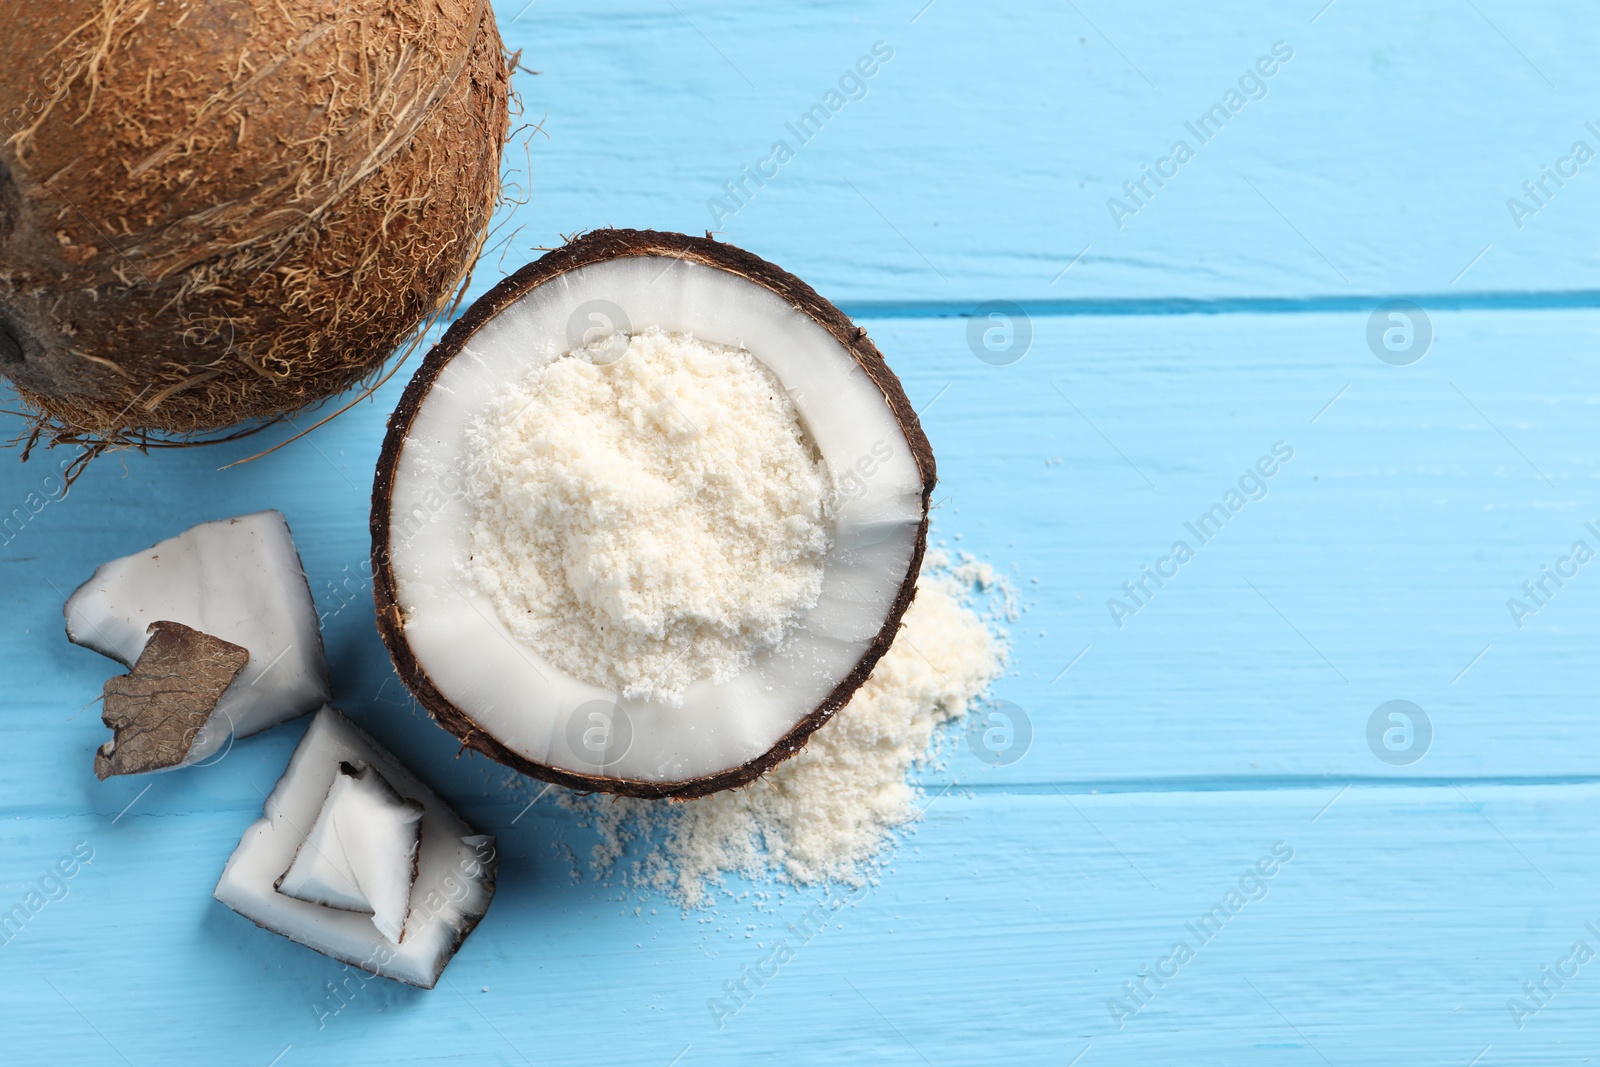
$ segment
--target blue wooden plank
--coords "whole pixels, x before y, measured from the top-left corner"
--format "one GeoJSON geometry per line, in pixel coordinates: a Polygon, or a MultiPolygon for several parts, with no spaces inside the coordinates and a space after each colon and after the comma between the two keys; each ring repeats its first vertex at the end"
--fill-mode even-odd
{"type": "MultiPolygon", "coordinates": [[[[1031,348],[1019,363],[996,367],[973,356],[964,319],[863,320],[904,378],[941,462],[936,532],[952,550],[970,549],[1008,573],[1028,610],[1012,628],[1016,671],[997,690],[1034,719],[1033,751],[999,773],[1005,782],[1194,780],[1285,776],[1588,777],[1597,737],[1584,661],[1596,637],[1593,566],[1557,586],[1543,576],[1582,541],[1600,553],[1595,456],[1582,447],[1600,397],[1600,376],[1589,357],[1600,326],[1594,310],[1435,311],[1432,349],[1415,365],[1390,366],[1366,346],[1367,314],[1034,317],[1031,348]],[[1424,759],[1399,766],[1378,761],[1366,742],[1366,722],[1381,703],[1412,700],[1430,716],[1435,732],[1424,759]],[[1214,514],[1200,538],[1190,528],[1244,479],[1243,506],[1218,533],[1214,514]],[[1144,567],[1178,571],[1157,588],[1144,567]],[[1180,567],[1171,556],[1178,541],[1195,553],[1180,567]],[[1264,456],[1274,475],[1247,479],[1264,456]],[[1543,582],[1542,607],[1522,587],[1543,582]]],[[[63,803],[103,730],[88,703],[115,666],[61,638],[59,602],[99,561],[149,544],[192,522],[269,506],[283,509],[296,533],[324,622],[339,700],[407,720],[419,754],[453,751],[414,710],[391,674],[371,622],[365,527],[367,482],[396,382],[376,398],[281,452],[227,472],[213,469],[257,444],[102,460],[70,494],[30,516],[25,501],[52,469],[50,456],[0,470],[0,499],[19,506],[2,558],[20,580],[11,593],[25,629],[2,654],[15,666],[12,720],[56,774],[0,784],[0,795],[22,807],[63,803]]]]}
{"type": "Polygon", "coordinates": [[[1014,629],[1019,674],[1001,689],[1035,718],[1035,752],[1004,772],[1010,780],[1182,778],[1239,775],[1591,775],[1596,735],[1584,665],[1595,637],[1595,588],[1571,553],[1576,541],[1600,552],[1593,452],[1583,447],[1597,399],[1592,312],[1435,312],[1433,350],[1409,367],[1381,362],[1366,345],[1367,314],[1034,319],[1032,350],[1016,365],[994,368],[972,357],[961,320],[884,323],[875,332],[897,360],[940,455],[944,504],[938,522],[963,545],[1008,567],[1033,607],[1014,629]],[[1426,758],[1401,767],[1377,760],[1366,742],[1366,722],[1379,705],[1400,698],[1423,706],[1436,726],[1426,758]],[[1219,533],[1208,508],[1238,503],[1219,533]],[[1541,568],[1561,566],[1577,575],[1549,580],[1541,568]],[[1248,476],[1265,456],[1274,477],[1248,476]],[[1180,565],[1172,550],[1180,542],[1195,556],[1180,565]],[[1151,580],[1145,567],[1177,573],[1151,580]],[[1295,455],[1277,462],[1274,445],[1295,455]]]}
{"type": "Polygon", "coordinates": [[[1279,1063],[1296,1062],[1463,1064],[1490,1047],[1481,1063],[1557,1064],[1598,1038],[1590,962],[1559,986],[1542,978],[1581,942],[1600,953],[1600,918],[1586,889],[1600,873],[1593,851],[1563,846],[1600,816],[1596,787],[1438,787],[1199,794],[1177,803],[1165,794],[943,796],[875,890],[792,894],[757,912],[747,900],[687,919],[656,901],[572,880],[552,840],[572,839],[566,819],[544,807],[508,828],[515,806],[497,809],[506,879],[483,925],[432,993],[352,980],[341,999],[328,990],[347,979],[341,966],[252,927],[204,895],[248,811],[159,815],[136,808],[114,826],[100,817],[28,818],[2,844],[8,900],[81,840],[95,856],[3,949],[9,1044],[73,1063],[204,1061],[304,1063],[559,1062],[580,1064],[793,1062],[990,1063],[1091,1062],[1279,1063]],[[1522,984],[1544,980],[1551,992],[1539,1006],[1522,984]],[[1514,1017],[1512,999],[1537,1010],[1514,1017]]]}
{"type": "Polygon", "coordinates": [[[721,2],[543,2],[502,16],[507,39],[540,74],[520,81],[528,118],[543,125],[530,150],[532,202],[517,214],[517,248],[558,243],[560,234],[604,224],[723,232],[845,301],[936,302],[967,308],[982,300],[1456,294],[1600,289],[1586,220],[1600,204],[1596,167],[1570,159],[1576,140],[1600,153],[1594,55],[1600,26],[1560,5],[1352,0],[1277,5],[1231,2],[1184,14],[1153,4],[1023,4],[1006,7],[919,1],[868,8],[836,1],[759,7],[721,2]],[[795,123],[865,56],[874,75],[847,84],[818,133],[795,123]],[[1192,124],[1255,71],[1226,120],[1190,133],[1192,124]],[[1181,140],[1195,155],[1180,167],[1171,150],[1181,140]],[[871,56],[876,41],[894,52],[888,63],[871,56]],[[1159,188],[1143,167],[1172,173],[1159,188]],[[1544,177],[1560,164],[1572,178],[1544,177]]]}

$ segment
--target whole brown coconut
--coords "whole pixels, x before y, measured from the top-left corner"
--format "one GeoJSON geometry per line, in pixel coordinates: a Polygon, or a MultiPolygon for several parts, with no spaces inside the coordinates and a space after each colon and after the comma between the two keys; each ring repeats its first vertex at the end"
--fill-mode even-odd
{"type": "Polygon", "coordinates": [[[162,435],[191,435],[294,411],[343,390],[374,370],[425,317],[444,306],[469,270],[499,196],[499,158],[508,128],[508,65],[488,0],[10,0],[0,41],[0,373],[11,380],[42,432],[96,449],[162,435]]]}

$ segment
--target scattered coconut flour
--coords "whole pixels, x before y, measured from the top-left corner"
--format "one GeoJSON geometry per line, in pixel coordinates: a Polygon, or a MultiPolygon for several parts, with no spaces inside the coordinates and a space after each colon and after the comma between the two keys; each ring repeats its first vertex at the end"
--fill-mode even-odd
{"type": "Polygon", "coordinates": [[[813,735],[805,748],[748,787],[676,804],[554,790],[560,804],[579,813],[600,836],[592,866],[603,878],[621,863],[631,841],[643,841],[644,855],[625,869],[622,881],[663,890],[687,908],[704,905],[725,872],[802,884],[832,881],[860,884],[883,855],[896,829],[920,816],[919,790],[907,781],[908,771],[938,761],[939,726],[963,717],[1006,665],[1005,632],[979,618],[978,596],[1008,598],[1008,582],[967,557],[953,567],[944,552],[931,551],[925,561],[916,597],[892,646],[851,701],[813,735]]]}
{"type": "Polygon", "coordinates": [[[748,352],[653,328],[631,336],[619,358],[611,336],[545,364],[495,402],[469,432],[476,512],[470,573],[515,636],[559,668],[580,679],[634,696],[679,702],[684,686],[701,679],[724,680],[736,674],[755,652],[771,647],[819,598],[829,537],[827,470],[804,436],[791,400],[774,375],[748,352]]]}
{"type": "Polygon", "coordinates": [[[985,615],[987,619],[1014,622],[1020,617],[1021,608],[1015,589],[988,562],[977,560],[970,552],[959,552],[953,561],[947,550],[941,547],[929,549],[925,555],[924,570],[946,571],[960,584],[991,597],[985,615]]]}

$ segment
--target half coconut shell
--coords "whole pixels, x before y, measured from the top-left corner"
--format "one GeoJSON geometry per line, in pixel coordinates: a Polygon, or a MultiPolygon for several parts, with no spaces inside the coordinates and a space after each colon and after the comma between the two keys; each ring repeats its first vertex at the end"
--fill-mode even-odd
{"type": "MultiPolygon", "coordinates": [[[[706,238],[651,231],[604,229],[577,238],[506,278],[471,306],[427,356],[391,417],[376,472],[370,525],[377,625],[401,679],[433,717],[465,745],[531,776],[575,789],[653,798],[692,798],[747,784],[802,748],[809,736],[850,700],[891,645],[913,595],[926,544],[929,504],[936,477],[933,453],[904,390],[865,331],[803,281],[749,252],[706,238]],[[796,350],[842,352],[839,372],[791,361],[787,373],[771,359],[773,345],[749,347],[784,382],[809,430],[834,417],[828,408],[875,407],[896,440],[873,442],[875,450],[895,457],[874,470],[862,495],[884,497],[877,512],[852,522],[862,559],[878,552],[874,589],[852,605],[823,605],[812,614],[834,618],[858,608],[846,638],[833,639],[834,665],[825,680],[813,669],[793,691],[815,692],[806,704],[757,741],[719,741],[715,722],[651,742],[666,750],[679,742],[737,754],[719,761],[715,754],[666,752],[628,767],[582,764],[545,755],[555,741],[519,727],[516,711],[461,696],[471,687],[460,681],[482,665],[454,662],[489,650],[465,648],[459,657],[419,650],[416,629],[424,598],[407,588],[428,584],[437,592],[457,588],[446,572],[423,584],[418,569],[451,565],[417,544],[458,503],[413,485],[425,467],[437,478],[440,466],[418,456],[452,445],[428,406],[460,403],[462,376],[484,375],[485,349],[511,329],[526,330],[526,362],[505,364],[529,370],[578,346],[549,324],[564,321],[568,304],[586,309],[605,280],[635,272],[650,282],[681,269],[684,312],[664,316],[691,325],[697,337],[720,316],[746,323],[713,340],[742,345],[753,317],[781,315],[797,336],[796,350]]],[[[813,438],[837,485],[855,463],[860,445],[827,447],[813,438]]],[[[631,327],[653,326],[650,300],[634,300],[631,327]]],[[[537,691],[522,695],[529,716],[554,715],[537,691]]],[[[843,585],[859,592],[862,581],[840,563],[843,585]]],[[[644,731],[649,708],[633,712],[635,734],[644,731]]],[[[723,718],[722,733],[741,732],[738,719],[723,718]]],[[[627,318],[630,300],[618,294],[616,304],[627,318]]],[[[842,442],[849,432],[836,428],[828,432],[842,442]]]]}

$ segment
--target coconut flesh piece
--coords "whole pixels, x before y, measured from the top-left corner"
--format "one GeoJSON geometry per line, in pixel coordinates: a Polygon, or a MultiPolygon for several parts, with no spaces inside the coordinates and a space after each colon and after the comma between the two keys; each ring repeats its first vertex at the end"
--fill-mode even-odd
{"type": "MultiPolygon", "coordinates": [[[[201,524],[146,550],[102,565],[67,601],[64,610],[68,639],[132,667],[145,649],[152,623],[170,621],[249,651],[249,661],[226,688],[181,758],[149,766],[113,759],[116,739],[101,748],[101,763],[125,768],[110,773],[132,773],[200,762],[223,749],[231,736],[244,737],[323,706],[331,697],[316,609],[289,528],[280,512],[269,510],[201,524]]],[[[173,736],[165,747],[187,743],[187,738],[173,736]]]]}
{"type": "Polygon", "coordinates": [[[276,886],[278,892],[305,902],[371,915],[374,925],[390,942],[401,942],[416,869],[422,807],[414,801],[404,800],[372,766],[342,763],[310,832],[276,886]]]}
{"type": "Polygon", "coordinates": [[[317,714],[264,806],[263,817],[247,829],[213,892],[216,899],[258,925],[370,973],[431,989],[451,958],[488,909],[494,893],[498,861],[492,837],[477,834],[406,768],[337,710],[327,706],[317,714]],[[294,898],[277,888],[280,880],[287,882],[314,837],[321,853],[335,860],[299,888],[321,880],[326,887],[338,879],[329,868],[348,866],[353,881],[368,870],[378,873],[379,893],[366,889],[348,898],[377,902],[392,916],[391,894],[400,881],[395,847],[405,848],[389,814],[396,808],[379,783],[419,811],[416,852],[403,860],[414,872],[398,943],[379,930],[376,915],[294,898]],[[379,826],[363,852],[328,850],[329,833],[316,834],[322,815],[331,811],[339,841],[348,844],[379,826]],[[351,780],[337,796],[332,792],[340,779],[351,780]],[[344,831],[343,814],[356,814],[344,831]]]}
{"type": "Polygon", "coordinates": [[[424,362],[392,418],[375,486],[372,524],[379,626],[402,678],[437,720],[465,743],[525,773],[577,788],[652,797],[691,797],[746,783],[800,748],[806,737],[849,699],[890,644],[912,594],[925,542],[928,503],[935,477],[931,451],[902,389],[864,333],[801,281],[752,255],[714,241],[652,232],[603,230],[578,239],[508,278],[468,310],[424,362]],[[695,681],[682,690],[680,705],[635,698],[566,674],[510,633],[489,597],[467,580],[473,523],[469,436],[475,419],[533,368],[616,333],[616,343],[650,328],[748,351],[778,379],[831,479],[830,534],[819,599],[774,647],[755,652],[733,678],[695,681]]]}

